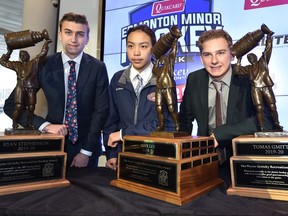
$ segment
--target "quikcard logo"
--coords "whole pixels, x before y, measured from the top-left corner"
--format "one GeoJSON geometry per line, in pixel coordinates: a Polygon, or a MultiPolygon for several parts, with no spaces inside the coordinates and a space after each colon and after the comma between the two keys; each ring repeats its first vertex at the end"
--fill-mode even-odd
{"type": "Polygon", "coordinates": [[[172,13],[184,11],[185,5],[185,0],[169,0],[167,1],[162,1],[153,3],[151,15],[154,16],[172,13]]]}
{"type": "Polygon", "coordinates": [[[259,8],[275,6],[279,5],[288,4],[288,1],[286,0],[245,0],[244,9],[245,10],[255,9],[259,8]]]}

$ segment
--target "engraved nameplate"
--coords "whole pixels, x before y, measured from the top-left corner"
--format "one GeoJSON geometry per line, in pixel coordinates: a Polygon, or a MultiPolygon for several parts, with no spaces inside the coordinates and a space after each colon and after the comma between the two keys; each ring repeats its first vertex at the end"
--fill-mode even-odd
{"type": "Polygon", "coordinates": [[[25,157],[7,158],[0,158],[0,186],[14,184],[22,183],[35,182],[50,180],[63,179],[63,173],[65,158],[65,154],[61,155],[43,156],[44,155],[34,156],[30,156],[26,155],[25,157]]]}
{"type": "Polygon", "coordinates": [[[124,146],[125,144],[124,151],[125,152],[131,152],[135,153],[152,155],[157,156],[163,157],[176,158],[176,144],[174,143],[164,143],[148,141],[142,140],[144,141],[126,140],[125,139],[124,146]]]}
{"type": "Polygon", "coordinates": [[[158,161],[147,160],[140,158],[131,157],[120,154],[119,158],[120,158],[119,178],[122,179],[127,180],[149,186],[177,193],[177,164],[169,163],[158,161]]]}
{"type": "Polygon", "coordinates": [[[288,162],[280,161],[277,162],[273,161],[268,161],[263,159],[258,161],[244,160],[233,160],[233,167],[234,173],[235,187],[263,188],[268,189],[288,190],[288,162]]]}
{"type": "Polygon", "coordinates": [[[235,150],[236,156],[287,156],[288,154],[288,141],[275,142],[273,141],[259,141],[255,142],[251,141],[252,142],[235,142],[235,150]]]}
{"type": "Polygon", "coordinates": [[[40,152],[57,151],[61,151],[62,149],[61,142],[62,144],[62,139],[49,139],[44,137],[41,139],[22,139],[24,140],[18,139],[0,139],[0,150],[1,154],[16,153],[40,152]]]}

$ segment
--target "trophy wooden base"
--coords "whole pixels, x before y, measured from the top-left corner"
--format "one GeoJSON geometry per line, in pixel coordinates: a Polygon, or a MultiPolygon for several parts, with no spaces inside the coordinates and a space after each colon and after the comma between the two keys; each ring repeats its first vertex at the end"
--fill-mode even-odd
{"type": "Polygon", "coordinates": [[[288,194],[287,190],[280,190],[266,189],[248,188],[243,188],[231,187],[227,190],[227,194],[230,195],[235,195],[248,197],[259,198],[277,200],[288,201],[288,194]]]}
{"type": "Polygon", "coordinates": [[[213,138],[207,137],[193,137],[169,138],[145,136],[124,136],[123,152],[119,153],[118,158],[117,180],[111,181],[111,185],[137,193],[177,205],[181,206],[201,195],[221,185],[223,182],[218,176],[218,157],[215,151],[213,138]]]}
{"type": "Polygon", "coordinates": [[[231,172],[232,182],[231,186],[227,191],[227,195],[236,195],[250,197],[279,200],[288,201],[288,136],[280,137],[281,136],[272,137],[265,137],[241,136],[233,139],[233,157],[230,158],[231,172]]]}
{"type": "Polygon", "coordinates": [[[70,183],[69,181],[65,179],[60,179],[62,180],[58,180],[44,181],[31,183],[10,185],[4,186],[0,186],[0,195],[4,195],[17,193],[30,191],[47,189],[51,188],[55,188],[66,187],[70,185],[70,183]]]}
{"type": "Polygon", "coordinates": [[[5,135],[39,135],[42,133],[38,130],[32,129],[18,129],[8,128],[10,129],[5,129],[5,135]]]}
{"type": "Polygon", "coordinates": [[[50,135],[42,134],[33,136],[29,135],[0,135],[0,195],[10,194],[27,191],[58,187],[64,187],[70,185],[69,181],[65,179],[66,171],[66,160],[67,154],[63,151],[64,147],[64,137],[59,135],[50,135]]]}
{"type": "MultiPolygon", "coordinates": [[[[181,193],[175,193],[167,191],[137,183],[121,179],[111,180],[111,185],[136,193],[156,199],[160,200],[177,205],[181,206],[200,196],[205,193],[211,191],[219,186],[224,182],[220,179],[212,179],[207,182],[203,182],[200,186],[194,187],[193,188],[193,184],[189,186],[182,183],[182,188],[180,189],[181,193]]],[[[201,173],[198,177],[193,175],[192,179],[188,180],[188,177],[183,177],[183,181],[194,181],[201,177],[201,173]]]]}

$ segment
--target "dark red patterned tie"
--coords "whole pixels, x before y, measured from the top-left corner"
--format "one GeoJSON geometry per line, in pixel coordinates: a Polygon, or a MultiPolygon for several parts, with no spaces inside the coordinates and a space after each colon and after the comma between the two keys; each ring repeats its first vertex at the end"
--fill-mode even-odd
{"type": "Polygon", "coordinates": [[[73,61],[69,61],[70,69],[70,70],[68,78],[68,84],[67,99],[66,106],[65,123],[67,127],[68,131],[69,140],[74,144],[78,139],[78,133],[77,114],[77,109],[76,90],[76,76],[75,63],[77,63],[73,61]]]}

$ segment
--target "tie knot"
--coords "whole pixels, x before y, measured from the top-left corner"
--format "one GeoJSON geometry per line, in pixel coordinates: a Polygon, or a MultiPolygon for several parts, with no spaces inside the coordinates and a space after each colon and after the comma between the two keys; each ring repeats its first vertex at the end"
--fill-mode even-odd
{"type": "Polygon", "coordinates": [[[68,65],[72,68],[76,68],[75,67],[76,62],[71,60],[67,62],[70,64],[68,65]]]}
{"type": "Polygon", "coordinates": [[[221,92],[222,91],[223,81],[220,80],[220,81],[213,80],[213,84],[217,92],[221,92]]]}
{"type": "Polygon", "coordinates": [[[137,76],[136,74],[136,78],[138,79],[138,81],[142,83],[143,82],[143,78],[138,74],[137,76]]]}

